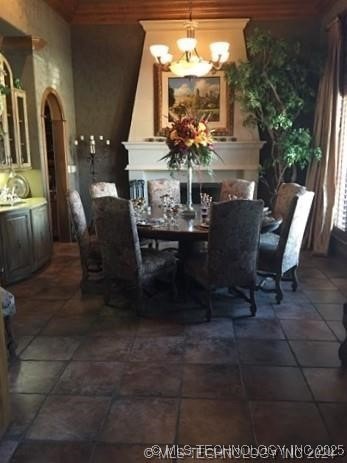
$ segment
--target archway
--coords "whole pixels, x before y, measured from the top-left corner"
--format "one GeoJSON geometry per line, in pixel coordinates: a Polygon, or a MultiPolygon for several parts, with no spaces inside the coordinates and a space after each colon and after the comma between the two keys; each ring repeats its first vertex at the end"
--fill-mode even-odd
{"type": "Polygon", "coordinates": [[[52,236],[55,241],[71,241],[69,217],[66,196],[68,187],[67,172],[67,158],[65,120],[61,102],[55,90],[49,87],[45,92],[42,99],[41,110],[43,136],[45,157],[43,161],[45,174],[45,186],[46,194],[50,207],[52,236]]]}

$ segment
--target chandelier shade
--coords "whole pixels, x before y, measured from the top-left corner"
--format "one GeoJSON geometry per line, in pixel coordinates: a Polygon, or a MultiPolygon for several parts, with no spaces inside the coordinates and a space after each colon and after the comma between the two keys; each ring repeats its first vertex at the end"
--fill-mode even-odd
{"type": "Polygon", "coordinates": [[[178,49],[182,52],[181,58],[173,61],[173,56],[169,52],[169,46],[162,44],[154,44],[149,47],[152,55],[164,71],[170,71],[180,77],[200,77],[206,75],[213,69],[220,70],[222,66],[229,58],[229,43],[224,41],[214,42],[210,44],[211,58],[207,60],[201,57],[197,50],[197,40],[195,37],[195,31],[197,27],[197,23],[192,20],[191,5],[190,8],[189,21],[184,22],[184,27],[186,30],[186,37],[180,38],[176,41],[178,49]]]}

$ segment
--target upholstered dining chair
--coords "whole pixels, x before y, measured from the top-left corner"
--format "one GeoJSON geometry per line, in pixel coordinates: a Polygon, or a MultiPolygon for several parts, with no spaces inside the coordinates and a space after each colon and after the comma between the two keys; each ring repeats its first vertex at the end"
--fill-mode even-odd
{"type": "Polygon", "coordinates": [[[254,198],[255,182],[242,179],[232,179],[228,180],[224,180],[221,185],[219,201],[224,201],[228,200],[233,197],[236,199],[246,199],[250,200],[254,198]]]}
{"type": "Polygon", "coordinates": [[[8,350],[8,354],[10,359],[16,356],[16,343],[13,334],[12,329],[11,318],[15,315],[16,311],[15,299],[14,295],[2,287],[0,285],[0,299],[2,314],[4,322],[5,333],[6,339],[6,345],[8,350]]]}
{"type": "Polygon", "coordinates": [[[261,235],[258,262],[258,272],[265,277],[272,277],[275,281],[275,289],[266,289],[264,286],[265,279],[259,287],[265,291],[276,293],[276,300],[279,304],[283,298],[283,292],[281,286],[281,281],[285,273],[290,275],[289,279],[292,281],[292,290],[296,291],[298,285],[296,273],[299,262],[301,247],[305,229],[309,216],[314,196],[315,193],[307,190],[298,194],[293,197],[289,206],[288,212],[283,221],[279,235],[275,233],[266,233],[261,235]]]}
{"type": "Polygon", "coordinates": [[[105,182],[97,182],[91,184],[89,189],[90,193],[92,199],[100,197],[108,196],[113,197],[118,197],[118,193],[117,191],[116,184],[115,183],[105,182]]]}
{"type": "Polygon", "coordinates": [[[174,295],[176,291],[175,285],[176,265],[176,259],[171,253],[152,249],[141,249],[137,231],[134,211],[131,201],[119,198],[104,197],[95,199],[93,204],[97,237],[101,248],[104,278],[104,298],[106,305],[110,302],[114,283],[118,287],[124,285],[134,288],[136,311],[140,315],[143,311],[143,292],[148,286],[153,284],[155,279],[160,276],[166,275],[170,278],[174,295]]]}
{"type": "Polygon", "coordinates": [[[306,192],[306,188],[296,183],[282,183],[279,187],[277,193],[275,197],[272,214],[275,217],[280,217],[285,220],[289,212],[292,200],[297,195],[301,195],[306,192]]]}
{"type": "Polygon", "coordinates": [[[161,204],[161,196],[167,194],[173,197],[176,204],[180,204],[181,200],[180,189],[180,181],[173,179],[158,179],[154,180],[148,180],[148,201],[150,206],[157,206],[161,204]]]}
{"type": "Polygon", "coordinates": [[[260,232],[263,213],[263,200],[236,200],[216,203],[212,204],[210,219],[207,254],[198,254],[187,260],[185,264],[185,273],[187,278],[192,278],[202,285],[208,291],[208,305],[206,311],[206,319],[210,320],[212,313],[212,292],[219,288],[226,288],[233,289],[250,303],[251,314],[254,316],[257,310],[255,297],[256,283],[256,266],[260,232]],[[249,297],[243,292],[241,288],[249,288],[249,297]]]}
{"type": "Polygon", "coordinates": [[[77,241],[79,246],[81,267],[82,271],[81,287],[82,291],[86,289],[87,283],[91,276],[100,276],[102,269],[102,260],[99,246],[95,239],[92,238],[88,230],[87,222],[83,205],[78,191],[67,191],[67,198],[73,225],[77,241]]]}

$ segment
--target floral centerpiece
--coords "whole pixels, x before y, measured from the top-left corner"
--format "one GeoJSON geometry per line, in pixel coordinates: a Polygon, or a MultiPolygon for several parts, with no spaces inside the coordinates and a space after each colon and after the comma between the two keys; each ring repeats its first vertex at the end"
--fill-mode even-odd
{"type": "Polygon", "coordinates": [[[169,148],[169,152],[160,160],[166,160],[170,170],[179,170],[184,167],[188,169],[187,194],[187,202],[186,215],[194,215],[192,204],[192,171],[193,167],[205,166],[209,166],[214,155],[217,155],[213,147],[213,138],[212,133],[208,127],[208,118],[197,118],[187,115],[180,117],[174,121],[170,127],[166,128],[166,142],[169,148]]]}

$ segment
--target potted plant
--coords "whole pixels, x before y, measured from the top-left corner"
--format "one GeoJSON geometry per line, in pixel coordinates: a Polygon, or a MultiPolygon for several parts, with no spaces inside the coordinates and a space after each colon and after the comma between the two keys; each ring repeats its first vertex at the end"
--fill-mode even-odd
{"type": "Polygon", "coordinates": [[[296,181],[297,167],[304,169],[312,158],[320,158],[321,152],[318,147],[312,147],[312,139],[310,130],[304,123],[304,115],[313,111],[316,90],[320,69],[320,59],[310,51],[310,56],[304,53],[302,45],[298,42],[293,43],[288,40],[275,38],[267,31],[256,29],[247,41],[248,62],[233,63],[226,68],[226,76],[236,98],[247,115],[243,125],[250,126],[258,126],[262,137],[267,141],[266,147],[267,155],[262,162],[260,179],[266,184],[271,196],[275,194],[280,184],[286,180],[296,181]]]}

